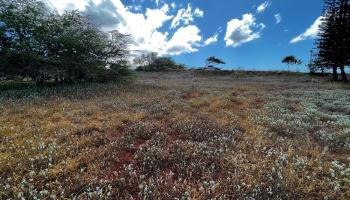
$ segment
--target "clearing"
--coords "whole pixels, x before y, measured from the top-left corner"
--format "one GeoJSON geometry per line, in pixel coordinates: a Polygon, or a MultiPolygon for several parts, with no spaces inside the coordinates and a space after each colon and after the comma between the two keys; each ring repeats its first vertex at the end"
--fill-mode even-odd
{"type": "Polygon", "coordinates": [[[194,72],[170,72],[166,73],[139,73],[136,82],[127,86],[119,86],[115,84],[96,84],[58,88],[3,90],[0,95],[0,198],[53,199],[71,198],[86,199],[273,199],[324,199],[350,199],[350,87],[340,83],[332,83],[325,79],[306,75],[291,76],[272,74],[222,75],[198,74],[194,72]]]}

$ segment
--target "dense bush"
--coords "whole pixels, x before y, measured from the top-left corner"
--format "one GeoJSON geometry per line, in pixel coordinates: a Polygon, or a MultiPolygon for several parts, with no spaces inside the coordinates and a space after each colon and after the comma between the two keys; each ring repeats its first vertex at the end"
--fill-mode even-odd
{"type": "Polygon", "coordinates": [[[101,80],[106,77],[105,81],[118,79],[120,75],[129,75],[126,68],[116,63],[127,55],[128,36],[121,34],[116,31],[109,34],[101,31],[94,25],[87,18],[77,11],[70,11],[60,15],[49,9],[47,5],[41,1],[37,0],[21,1],[23,0],[0,0],[0,61],[2,64],[0,67],[0,77],[7,79],[14,79],[14,77],[29,77],[40,85],[47,81],[66,82],[71,82],[77,80],[101,80]],[[113,69],[105,68],[109,65],[113,66],[113,69]]]}
{"type": "Polygon", "coordinates": [[[132,79],[134,76],[132,72],[129,68],[128,64],[125,60],[121,62],[109,64],[107,67],[101,65],[101,66],[92,67],[88,69],[86,77],[87,79],[88,80],[96,82],[104,83],[112,81],[122,81],[126,79],[132,79]]]}
{"type": "Polygon", "coordinates": [[[154,72],[167,71],[180,70],[184,70],[185,68],[186,67],[182,64],[177,64],[172,58],[168,57],[157,57],[151,62],[145,66],[140,66],[136,68],[136,71],[141,71],[154,72]]]}

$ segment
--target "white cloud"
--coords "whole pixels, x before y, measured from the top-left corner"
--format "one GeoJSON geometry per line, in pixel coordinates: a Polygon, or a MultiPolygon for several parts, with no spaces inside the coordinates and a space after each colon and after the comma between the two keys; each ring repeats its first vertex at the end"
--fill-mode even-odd
{"type": "Polygon", "coordinates": [[[308,39],[312,39],[316,38],[319,32],[319,27],[322,23],[322,16],[319,16],[315,21],[305,32],[299,35],[291,40],[290,43],[295,43],[303,41],[308,39]]]}
{"type": "Polygon", "coordinates": [[[198,47],[200,46],[200,42],[203,38],[199,35],[200,31],[198,27],[193,25],[189,25],[189,26],[179,28],[174,34],[167,44],[167,48],[166,50],[169,54],[176,55],[180,54],[184,52],[189,53],[198,51],[198,47]]]}
{"type": "Polygon", "coordinates": [[[277,24],[281,23],[282,19],[282,17],[280,13],[278,13],[274,15],[276,21],[276,25],[277,24]]]}
{"type": "MultiPolygon", "coordinates": [[[[68,10],[72,10],[76,9],[80,10],[84,10],[85,7],[88,3],[88,1],[84,0],[77,0],[73,1],[69,0],[48,0],[48,3],[55,8],[56,8],[59,13],[63,13],[63,11],[67,9],[68,10]]],[[[98,4],[102,1],[100,0],[93,0],[91,1],[98,4]]]]}
{"type": "Polygon", "coordinates": [[[199,17],[203,17],[204,16],[204,12],[198,8],[196,8],[194,12],[194,16],[199,17]]]}
{"type": "Polygon", "coordinates": [[[212,37],[210,37],[204,41],[204,46],[211,45],[211,44],[215,44],[218,40],[219,33],[215,33],[212,37]]]}
{"type": "Polygon", "coordinates": [[[192,12],[192,8],[189,3],[187,6],[187,9],[181,8],[183,9],[178,10],[177,14],[173,19],[171,24],[171,28],[175,28],[180,25],[181,21],[184,25],[188,25],[191,22],[193,22],[195,17],[202,17],[204,16],[204,12],[198,8],[197,8],[193,11],[192,12]]]}
{"type": "Polygon", "coordinates": [[[226,35],[224,39],[226,42],[226,46],[230,46],[237,47],[243,44],[254,40],[260,38],[261,34],[261,30],[265,28],[265,25],[263,23],[257,24],[255,20],[256,20],[254,16],[252,14],[248,13],[243,15],[242,20],[238,19],[233,19],[227,23],[227,30],[226,35]]]}
{"type": "Polygon", "coordinates": [[[161,2],[162,4],[162,0],[155,0],[157,7],[161,2]]]}
{"type": "Polygon", "coordinates": [[[222,31],[222,27],[219,27],[214,35],[213,35],[205,40],[202,46],[206,46],[217,43],[218,42],[218,38],[222,31]]]}
{"type": "MultiPolygon", "coordinates": [[[[198,17],[203,16],[203,12],[199,9],[194,10],[189,6],[181,16],[180,20],[185,26],[177,28],[171,36],[167,31],[162,31],[159,29],[164,28],[165,23],[172,20],[174,17],[169,12],[169,5],[165,4],[155,9],[146,8],[144,14],[136,8],[126,7],[121,0],[77,0],[73,1],[69,0],[49,0],[52,6],[53,6],[61,13],[66,9],[78,9],[88,16],[105,31],[116,30],[120,31],[121,33],[130,34],[132,38],[132,43],[130,47],[134,54],[138,52],[156,52],[160,55],[178,55],[183,53],[194,52],[201,46],[202,38],[200,34],[200,29],[194,25],[190,25],[190,22],[194,21],[193,17],[198,17]]],[[[162,1],[157,2],[161,3],[162,1]]]]}
{"type": "Polygon", "coordinates": [[[272,3],[269,1],[265,1],[265,2],[258,6],[256,11],[257,13],[261,13],[265,11],[267,7],[269,7],[272,3]]]}
{"type": "Polygon", "coordinates": [[[125,7],[128,9],[126,10],[139,12],[142,10],[142,6],[140,5],[131,5],[133,6],[129,6],[125,7]]]}

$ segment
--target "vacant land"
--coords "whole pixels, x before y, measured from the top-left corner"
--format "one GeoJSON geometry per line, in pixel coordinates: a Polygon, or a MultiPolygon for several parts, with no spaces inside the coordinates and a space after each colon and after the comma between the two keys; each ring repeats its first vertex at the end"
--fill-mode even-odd
{"type": "Polygon", "coordinates": [[[347,85],[333,83],[317,77],[276,75],[244,76],[197,74],[193,72],[169,73],[141,73],[135,83],[127,86],[119,86],[115,84],[100,85],[96,84],[63,88],[25,89],[2,89],[0,96],[0,198],[53,199],[71,198],[86,199],[288,199],[350,199],[350,89],[347,85]]]}

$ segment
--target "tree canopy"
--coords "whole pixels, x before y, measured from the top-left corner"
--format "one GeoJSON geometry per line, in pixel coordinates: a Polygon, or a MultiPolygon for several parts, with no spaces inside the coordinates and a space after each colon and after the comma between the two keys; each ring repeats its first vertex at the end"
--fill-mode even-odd
{"type": "Polygon", "coordinates": [[[320,25],[319,37],[316,42],[317,56],[316,61],[317,61],[316,65],[319,67],[327,67],[333,69],[333,80],[338,80],[337,69],[340,68],[343,81],[347,81],[344,67],[350,65],[350,46],[349,48],[350,40],[350,4],[349,0],[325,0],[325,7],[323,13],[321,27],[320,25]]]}
{"type": "Polygon", "coordinates": [[[212,57],[208,57],[206,60],[207,66],[211,64],[226,64],[223,60],[218,58],[214,56],[210,56],[212,57]]]}
{"type": "Polygon", "coordinates": [[[134,63],[138,65],[139,66],[135,69],[138,71],[157,72],[164,71],[181,70],[185,69],[185,66],[181,64],[177,64],[172,58],[168,57],[158,57],[157,53],[152,52],[150,53],[142,54],[134,58],[134,63]]]}
{"type": "Polygon", "coordinates": [[[103,32],[78,11],[67,11],[61,15],[49,8],[43,1],[37,0],[0,0],[0,62],[3,63],[0,68],[0,76],[11,79],[17,76],[26,77],[30,77],[39,84],[51,80],[55,80],[61,82],[79,80],[94,80],[94,72],[105,73],[114,73],[112,70],[105,67],[110,64],[115,64],[126,58],[128,54],[128,45],[129,41],[128,36],[115,31],[108,33],[103,32]]]}
{"type": "Polygon", "coordinates": [[[288,71],[290,71],[290,67],[291,65],[295,65],[302,64],[302,61],[298,59],[293,55],[288,55],[290,56],[287,56],[282,59],[282,63],[287,64],[288,66],[288,71]]]}

